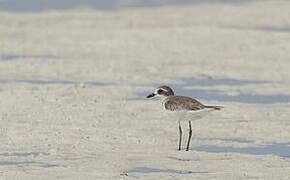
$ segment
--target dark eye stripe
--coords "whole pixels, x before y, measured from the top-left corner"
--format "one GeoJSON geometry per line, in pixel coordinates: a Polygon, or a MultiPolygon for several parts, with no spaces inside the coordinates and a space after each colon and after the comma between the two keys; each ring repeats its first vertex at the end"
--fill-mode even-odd
{"type": "Polygon", "coordinates": [[[160,89],[156,92],[159,94],[164,91],[160,89]]]}

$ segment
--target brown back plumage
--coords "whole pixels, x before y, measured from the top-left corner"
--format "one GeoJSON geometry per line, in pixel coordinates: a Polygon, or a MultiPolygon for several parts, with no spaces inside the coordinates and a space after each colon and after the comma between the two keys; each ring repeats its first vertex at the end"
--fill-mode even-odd
{"type": "Polygon", "coordinates": [[[203,104],[196,100],[192,98],[183,96],[171,96],[167,98],[164,103],[165,109],[173,111],[188,110],[199,110],[205,108],[205,106],[203,104]]]}
{"type": "Polygon", "coordinates": [[[170,96],[165,99],[164,104],[166,110],[175,111],[187,110],[192,111],[200,110],[202,109],[209,108],[217,110],[219,110],[223,107],[219,106],[208,106],[204,105],[195,99],[189,97],[181,96],[170,96]]]}

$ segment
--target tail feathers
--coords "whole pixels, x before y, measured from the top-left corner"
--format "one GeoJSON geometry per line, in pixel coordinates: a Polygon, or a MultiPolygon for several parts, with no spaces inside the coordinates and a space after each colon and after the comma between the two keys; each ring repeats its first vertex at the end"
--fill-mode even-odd
{"type": "Polygon", "coordinates": [[[211,108],[216,110],[220,110],[225,107],[221,106],[205,106],[205,108],[211,108]]]}

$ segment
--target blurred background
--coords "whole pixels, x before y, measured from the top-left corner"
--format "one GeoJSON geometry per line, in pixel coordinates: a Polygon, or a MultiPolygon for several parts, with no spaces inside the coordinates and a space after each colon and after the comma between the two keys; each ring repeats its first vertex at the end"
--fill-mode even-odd
{"type": "Polygon", "coordinates": [[[23,12],[40,11],[51,10],[55,10],[60,9],[58,10],[77,8],[82,7],[94,9],[99,10],[116,10],[129,7],[150,7],[170,5],[187,5],[199,3],[199,4],[218,3],[241,3],[250,2],[254,0],[0,0],[0,10],[8,11],[23,12]]]}

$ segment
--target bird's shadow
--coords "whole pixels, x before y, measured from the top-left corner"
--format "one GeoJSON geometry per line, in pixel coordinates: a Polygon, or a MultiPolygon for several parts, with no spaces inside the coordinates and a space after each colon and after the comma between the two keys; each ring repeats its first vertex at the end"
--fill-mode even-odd
{"type": "Polygon", "coordinates": [[[127,172],[128,174],[133,173],[149,174],[152,173],[161,173],[178,174],[200,174],[209,173],[205,171],[197,171],[183,170],[169,169],[163,168],[147,167],[139,166],[141,167],[135,167],[128,171],[127,172]]]}
{"type": "Polygon", "coordinates": [[[191,148],[192,151],[204,152],[215,153],[235,153],[253,155],[273,155],[285,158],[290,158],[290,144],[288,143],[275,143],[271,144],[257,147],[251,147],[241,148],[229,146],[223,146],[209,145],[199,146],[191,148]]]}

